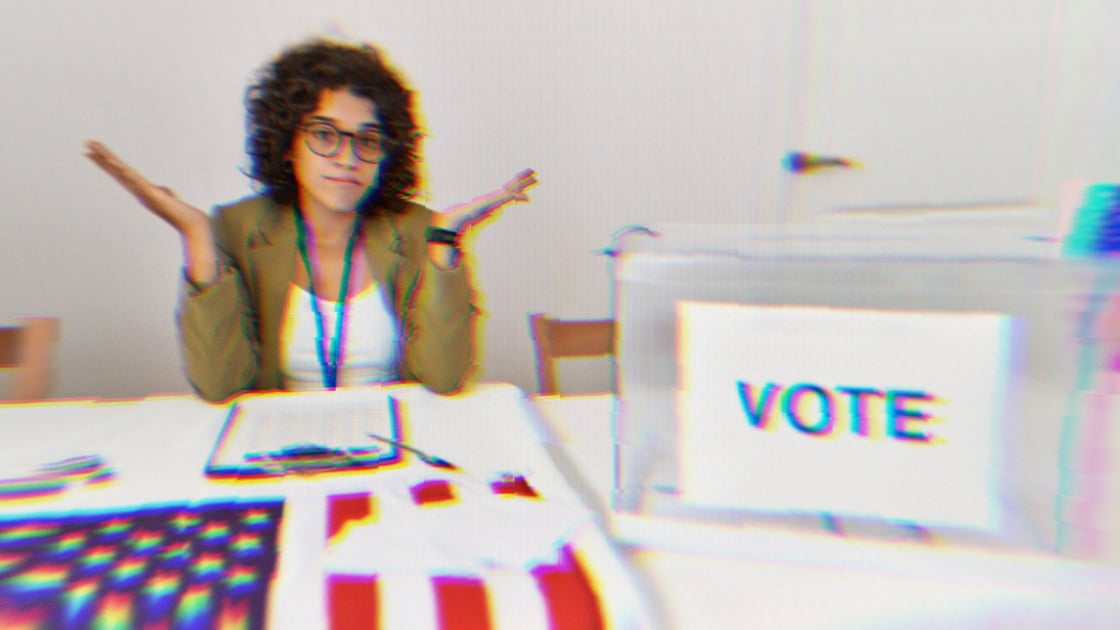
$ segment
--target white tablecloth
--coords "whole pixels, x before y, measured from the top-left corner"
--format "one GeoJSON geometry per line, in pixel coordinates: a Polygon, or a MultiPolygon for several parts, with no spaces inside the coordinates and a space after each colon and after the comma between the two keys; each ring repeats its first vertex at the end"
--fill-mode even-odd
{"type": "Polygon", "coordinates": [[[80,401],[35,405],[0,405],[0,479],[24,475],[49,462],[86,454],[98,455],[116,474],[111,482],[93,485],[74,484],[59,496],[0,501],[0,517],[5,519],[161,504],[192,503],[231,497],[284,498],[279,561],[270,599],[270,628],[326,627],[326,576],[341,573],[380,573],[381,628],[439,628],[432,592],[422,574],[453,561],[462,564],[481,557],[500,564],[481,578],[488,592],[491,628],[547,627],[546,604],[526,572],[500,566],[518,562],[518,557],[502,559],[491,535],[481,530],[487,517],[507,542],[534,543],[533,533],[563,524],[567,546],[588,567],[598,593],[607,627],[638,628],[651,626],[629,572],[596,521],[545,451],[520,391],[512,386],[491,384],[454,397],[437,396],[418,386],[392,386],[388,392],[404,404],[408,443],[455,463],[460,471],[443,471],[406,456],[407,465],[363,475],[290,476],[279,481],[233,482],[207,479],[202,472],[230,409],[186,396],[123,401],[80,401]],[[358,524],[327,542],[326,519],[333,498],[363,492],[378,497],[378,527],[364,531],[358,524]],[[542,499],[539,510],[512,503],[502,504],[497,512],[473,509],[487,500],[488,482],[504,473],[522,474],[542,499]],[[421,511],[404,498],[412,487],[433,480],[451,483],[460,497],[476,497],[450,505],[442,513],[421,511]],[[380,553],[369,553],[370,547],[393,539],[380,553]],[[545,519],[538,527],[517,531],[538,517],[545,519]],[[404,553],[411,536],[415,553],[404,553]],[[503,515],[519,519],[518,524],[502,521],[503,515]]]}

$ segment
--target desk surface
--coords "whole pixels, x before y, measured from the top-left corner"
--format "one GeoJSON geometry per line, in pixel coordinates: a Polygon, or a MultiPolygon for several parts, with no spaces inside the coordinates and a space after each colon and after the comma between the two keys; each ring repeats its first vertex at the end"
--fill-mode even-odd
{"type": "MultiPolygon", "coordinates": [[[[536,424],[527,421],[520,391],[494,384],[467,396],[445,398],[408,386],[393,393],[408,402],[417,419],[409,440],[481,477],[503,470],[524,471],[543,495],[574,506],[582,498],[607,518],[611,531],[629,541],[626,555],[641,587],[669,628],[694,628],[756,625],[760,627],[965,627],[1112,627],[1120,614],[1120,580],[1112,573],[1041,557],[1012,557],[975,550],[917,548],[912,545],[877,545],[833,535],[705,530],[609,515],[614,445],[611,440],[611,396],[535,398],[536,424]]],[[[231,485],[206,480],[200,473],[229,409],[186,397],[165,397],[138,401],[61,403],[48,405],[0,405],[0,421],[5,438],[0,444],[0,475],[26,471],[42,463],[92,451],[102,455],[120,474],[116,482],[97,489],[75,489],[48,502],[0,502],[0,516],[177,500],[197,500],[230,495],[231,485]]],[[[602,562],[603,585],[615,600],[624,626],[644,627],[650,623],[646,611],[636,612],[630,571],[612,561],[612,548],[601,535],[590,540],[602,562]]],[[[298,480],[237,486],[239,496],[285,496],[292,516],[320,514],[325,485],[298,480]]],[[[306,602],[314,585],[300,578],[317,559],[284,552],[275,601],[306,602]]],[[[274,610],[273,617],[300,628],[315,620],[305,605],[274,610]]],[[[282,549],[299,550],[302,529],[287,527],[282,549]]],[[[355,488],[353,478],[322,482],[336,491],[355,488]]]]}
{"type": "MultiPolygon", "coordinates": [[[[650,624],[628,570],[543,447],[521,392],[513,386],[492,384],[455,397],[438,396],[418,386],[391,386],[387,392],[402,402],[407,425],[406,442],[455,463],[460,471],[439,471],[407,456],[405,465],[371,474],[344,474],[232,483],[203,477],[205,464],[230,410],[230,405],[211,405],[191,397],[161,397],[123,401],[79,401],[26,405],[0,405],[0,478],[25,475],[44,464],[84,454],[97,454],[117,473],[111,483],[93,485],[74,484],[59,495],[0,501],[0,517],[10,521],[37,516],[127,510],[150,505],[199,504],[211,499],[283,498],[285,508],[279,535],[281,553],[270,596],[270,627],[319,628],[325,618],[326,582],[322,577],[338,571],[393,570],[392,575],[444,573],[449,562],[463,562],[489,544],[497,555],[542,531],[571,525],[568,547],[589,565],[610,627],[644,627],[650,624]],[[433,480],[452,479],[461,498],[480,488],[479,499],[489,494],[490,481],[507,473],[523,475],[544,501],[520,515],[489,521],[503,531],[501,545],[470,518],[469,502],[461,500],[442,509],[447,518],[432,510],[418,510],[409,492],[433,480]],[[332,499],[363,493],[377,498],[376,519],[367,526],[330,534],[324,515],[333,510],[332,499]],[[386,553],[414,543],[417,554],[368,554],[366,550],[391,538],[395,541],[386,553]],[[377,535],[361,544],[366,528],[377,535]],[[538,528],[524,525],[543,518],[538,528]]],[[[546,609],[523,598],[503,595],[535,588],[530,573],[505,570],[486,571],[492,627],[537,628],[546,609]]],[[[382,620],[395,619],[382,627],[438,627],[435,601],[426,579],[382,579],[380,587],[394,595],[382,598],[382,620]]]]}

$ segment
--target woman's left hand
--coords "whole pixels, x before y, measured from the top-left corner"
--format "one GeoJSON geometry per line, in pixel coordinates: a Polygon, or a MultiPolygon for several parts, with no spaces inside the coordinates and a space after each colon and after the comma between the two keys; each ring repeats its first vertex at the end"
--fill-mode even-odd
{"type": "Polygon", "coordinates": [[[465,203],[453,205],[436,214],[432,221],[433,226],[461,233],[487,220],[508,204],[529,201],[526,191],[538,183],[533,169],[524,169],[501,187],[465,203]]]}

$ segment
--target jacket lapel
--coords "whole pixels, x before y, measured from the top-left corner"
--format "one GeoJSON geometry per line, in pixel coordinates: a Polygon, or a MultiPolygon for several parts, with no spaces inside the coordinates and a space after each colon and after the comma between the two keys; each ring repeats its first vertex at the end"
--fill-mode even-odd
{"type": "Polygon", "coordinates": [[[292,278],[297,257],[296,231],[293,209],[289,206],[283,206],[268,202],[268,206],[261,216],[257,229],[249,235],[249,253],[251,276],[248,280],[259,318],[257,324],[260,337],[260,369],[257,386],[262,389],[273,389],[282,386],[279,371],[279,336],[289,284],[292,278]]]}
{"type": "Polygon", "coordinates": [[[370,276],[387,289],[399,319],[403,317],[398,298],[397,283],[395,279],[404,251],[405,243],[393,223],[392,215],[380,214],[364,220],[363,227],[365,234],[365,250],[370,276]]]}

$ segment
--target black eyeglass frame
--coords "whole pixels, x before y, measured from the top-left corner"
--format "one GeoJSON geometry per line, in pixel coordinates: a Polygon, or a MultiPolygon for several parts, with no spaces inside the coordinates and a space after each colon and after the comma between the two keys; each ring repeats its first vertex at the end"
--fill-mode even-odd
{"type": "Polygon", "coordinates": [[[313,153],[319,156],[328,158],[337,156],[346,144],[345,140],[349,138],[350,149],[355,157],[359,160],[366,163],[378,163],[388,154],[388,139],[382,132],[381,127],[372,127],[360,132],[344,131],[325,121],[316,121],[297,125],[297,129],[309,133],[314,127],[324,127],[334,132],[338,138],[333,149],[327,152],[321,152],[313,146],[310,136],[304,139],[307,148],[313,153]],[[357,142],[360,136],[371,131],[376,132],[381,139],[379,151],[376,157],[368,159],[360,154],[357,142]]]}

